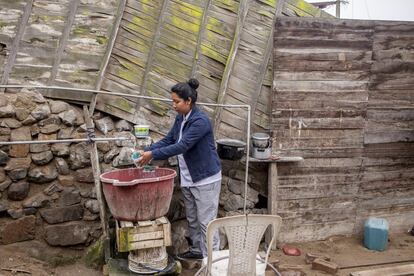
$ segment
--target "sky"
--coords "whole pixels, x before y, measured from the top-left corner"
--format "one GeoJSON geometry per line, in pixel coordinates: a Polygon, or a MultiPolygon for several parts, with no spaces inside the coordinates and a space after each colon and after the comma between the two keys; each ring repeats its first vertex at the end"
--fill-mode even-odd
{"type": "MultiPolygon", "coordinates": [[[[349,4],[341,4],[341,18],[354,19],[385,20],[410,21],[414,21],[414,0],[348,0],[349,4]]],[[[323,10],[335,16],[335,6],[332,6],[323,10]]],[[[323,2],[328,0],[304,0],[310,3],[315,2],[323,2]]]]}

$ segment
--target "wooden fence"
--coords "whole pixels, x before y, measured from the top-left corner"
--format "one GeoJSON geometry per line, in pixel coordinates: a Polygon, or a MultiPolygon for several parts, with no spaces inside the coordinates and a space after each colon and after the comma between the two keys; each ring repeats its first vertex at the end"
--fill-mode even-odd
{"type": "Polygon", "coordinates": [[[363,223],[368,216],[384,217],[389,220],[391,232],[405,230],[414,223],[414,34],[414,24],[410,22],[400,22],[279,18],[276,23],[274,55],[274,97],[272,105],[272,127],[274,134],[273,150],[286,155],[301,155],[306,161],[295,164],[280,164],[279,169],[278,211],[284,218],[282,240],[315,240],[338,234],[353,234],[361,232],[363,223]]]}

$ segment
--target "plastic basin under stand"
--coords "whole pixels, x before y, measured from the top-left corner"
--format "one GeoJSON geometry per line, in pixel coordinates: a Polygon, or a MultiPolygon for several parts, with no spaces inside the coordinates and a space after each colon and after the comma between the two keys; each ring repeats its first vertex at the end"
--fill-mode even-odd
{"type": "Polygon", "coordinates": [[[153,171],[144,171],[143,168],[130,168],[111,171],[101,174],[100,178],[102,182],[103,192],[111,212],[115,219],[129,221],[137,221],[152,220],[163,216],[167,214],[173,193],[174,179],[176,175],[176,171],[166,168],[157,168],[153,171]]]}

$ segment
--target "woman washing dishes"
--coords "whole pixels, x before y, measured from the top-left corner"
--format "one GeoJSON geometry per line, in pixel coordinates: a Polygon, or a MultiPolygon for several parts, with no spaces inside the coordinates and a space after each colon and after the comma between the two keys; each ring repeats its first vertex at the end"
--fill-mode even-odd
{"type": "MultiPolygon", "coordinates": [[[[154,144],[141,153],[141,158],[137,161],[140,166],[147,164],[151,159],[162,160],[174,156],[178,157],[180,172],[181,189],[183,193],[191,243],[189,251],[178,255],[177,259],[201,259],[207,256],[206,241],[206,231],[208,223],[217,217],[219,198],[221,186],[221,164],[216,149],[212,126],[207,115],[196,106],[198,82],[195,78],[185,83],[178,83],[171,88],[171,95],[173,103],[173,107],[178,113],[171,129],[165,138],[154,144]]],[[[219,250],[219,238],[217,232],[214,238],[213,250],[219,250]]]]}

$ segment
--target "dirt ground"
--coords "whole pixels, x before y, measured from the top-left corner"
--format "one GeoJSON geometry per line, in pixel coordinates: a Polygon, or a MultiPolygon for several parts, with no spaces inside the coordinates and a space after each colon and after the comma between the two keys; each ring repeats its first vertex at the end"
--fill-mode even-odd
{"type": "MultiPolygon", "coordinates": [[[[302,271],[306,275],[310,276],[319,275],[329,275],[321,271],[311,270],[311,265],[305,263],[305,254],[310,252],[316,254],[328,256],[341,268],[337,275],[349,275],[350,272],[382,267],[386,267],[405,264],[414,264],[414,237],[406,233],[392,234],[389,239],[389,244],[387,250],[382,252],[371,251],[363,247],[361,239],[354,237],[335,236],[323,241],[292,244],[288,246],[295,246],[301,250],[301,256],[285,256],[281,250],[273,251],[270,257],[272,261],[278,260],[280,265],[288,269],[296,269],[302,271]],[[378,265],[382,263],[388,263],[384,265],[378,265]]],[[[55,248],[46,245],[36,241],[29,241],[13,244],[0,246],[0,275],[37,275],[41,276],[46,275],[57,275],[62,276],[77,275],[89,276],[102,275],[101,271],[88,268],[84,265],[81,259],[84,250],[55,248]]],[[[184,268],[182,275],[187,276],[194,275],[196,269],[189,270],[184,268]]]]}

